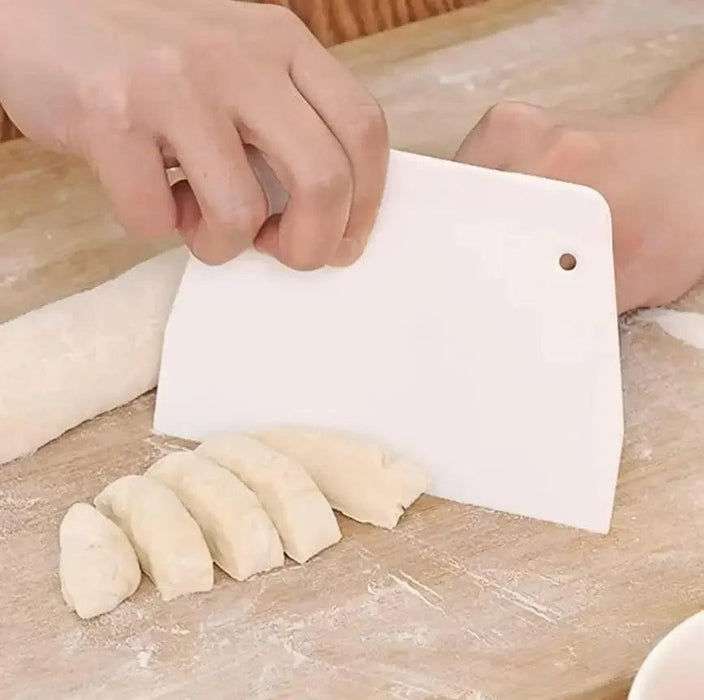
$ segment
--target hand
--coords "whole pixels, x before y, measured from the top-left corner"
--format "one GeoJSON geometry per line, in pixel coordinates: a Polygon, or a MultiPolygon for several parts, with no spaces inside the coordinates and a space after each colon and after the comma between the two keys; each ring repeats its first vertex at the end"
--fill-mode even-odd
{"type": "Polygon", "coordinates": [[[587,185],[597,190],[607,199],[612,211],[618,307],[621,312],[639,307],[665,304],[682,295],[704,275],[704,115],[689,120],[657,109],[649,114],[608,118],[582,114],[569,114],[518,103],[503,103],[491,109],[464,140],[456,156],[456,160],[496,169],[514,171],[587,185]]]}
{"type": "Polygon", "coordinates": [[[350,264],[361,254],[381,200],[388,154],[386,127],[378,105],[353,76],[327,53],[294,15],[281,7],[217,0],[0,0],[0,101],[25,135],[47,147],[80,155],[91,165],[107,192],[124,227],[140,234],[163,234],[179,229],[195,255],[208,263],[220,263],[232,258],[252,243],[294,268],[311,269],[327,264],[350,264]],[[269,217],[266,197],[244,154],[247,143],[261,152],[291,197],[282,217],[269,217]],[[164,168],[179,164],[188,179],[170,188],[164,168]]]}

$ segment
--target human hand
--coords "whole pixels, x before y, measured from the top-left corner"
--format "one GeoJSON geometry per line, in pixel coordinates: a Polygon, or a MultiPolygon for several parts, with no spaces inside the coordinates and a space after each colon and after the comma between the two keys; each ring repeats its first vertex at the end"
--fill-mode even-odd
{"type": "Polygon", "coordinates": [[[704,275],[704,114],[695,118],[659,108],[648,114],[612,117],[565,113],[518,103],[504,103],[496,106],[486,114],[464,140],[456,156],[459,161],[496,169],[514,171],[587,185],[597,190],[607,199],[612,213],[618,309],[621,313],[639,307],[662,305],[680,297],[704,275]]]}
{"type": "Polygon", "coordinates": [[[0,0],[0,100],[15,123],[28,137],[49,148],[81,155],[93,167],[125,228],[143,235],[166,234],[178,228],[195,255],[209,263],[223,263],[252,244],[294,268],[311,269],[327,264],[350,264],[361,254],[381,199],[388,155],[386,127],[381,110],[364,88],[321,47],[296,16],[281,7],[219,0],[0,0]],[[245,144],[261,152],[290,196],[283,215],[269,217],[266,196],[246,157],[245,144]],[[188,179],[169,187],[165,168],[179,164],[188,179]]]}

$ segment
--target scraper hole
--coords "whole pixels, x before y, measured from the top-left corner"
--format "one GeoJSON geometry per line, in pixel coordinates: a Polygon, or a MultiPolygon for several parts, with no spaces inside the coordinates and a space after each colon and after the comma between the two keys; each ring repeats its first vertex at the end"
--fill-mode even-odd
{"type": "Polygon", "coordinates": [[[565,253],[560,256],[559,262],[560,266],[563,270],[570,271],[576,267],[577,263],[575,256],[570,253],[565,253]]]}

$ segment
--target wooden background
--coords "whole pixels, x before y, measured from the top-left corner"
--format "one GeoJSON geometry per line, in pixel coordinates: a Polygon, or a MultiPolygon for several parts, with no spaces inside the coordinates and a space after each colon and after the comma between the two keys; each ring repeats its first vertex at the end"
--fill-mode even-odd
{"type": "Polygon", "coordinates": [[[254,0],[258,2],[271,2],[289,7],[301,17],[322,43],[328,46],[382,31],[474,4],[479,0],[254,0]]]}
{"type": "MultiPolygon", "coordinates": [[[[288,7],[301,17],[316,36],[325,46],[329,46],[410,23],[474,4],[480,0],[249,0],[256,2],[268,2],[288,7]]],[[[0,142],[20,136],[18,129],[12,123],[0,106],[0,142]]]]}

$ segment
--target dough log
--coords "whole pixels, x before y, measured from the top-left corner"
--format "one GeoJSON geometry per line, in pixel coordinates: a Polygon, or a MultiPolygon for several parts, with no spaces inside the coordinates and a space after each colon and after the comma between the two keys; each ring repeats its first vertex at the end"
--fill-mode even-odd
{"type": "Polygon", "coordinates": [[[160,482],[143,476],[129,475],[120,478],[106,487],[95,499],[95,505],[100,511],[121,527],[133,545],[142,568],[156,586],[165,602],[189,593],[210,591],[213,585],[213,566],[209,550],[198,525],[174,493],[160,482]]]}
{"type": "Polygon", "coordinates": [[[251,437],[240,434],[224,434],[207,439],[196,450],[196,454],[205,455],[235,474],[255,493],[276,526],[287,554],[298,563],[303,563],[313,556],[341,539],[341,533],[332,509],[315,483],[300,464],[251,437]]]}
{"type": "Polygon", "coordinates": [[[253,492],[229,471],[203,456],[188,452],[176,452],[163,457],[147,470],[145,475],[160,482],[172,490],[185,506],[201,528],[212,557],[216,564],[234,579],[244,580],[251,576],[283,565],[283,551],[279,536],[272,522],[253,492]]]}
{"type": "Polygon", "coordinates": [[[91,290],[62,299],[0,325],[0,464],[30,453],[80,423],[130,401],[154,387],[157,382],[165,325],[187,258],[187,250],[180,248],[163,254],[136,266],[122,275],[91,290]]]}
{"type": "Polygon", "coordinates": [[[404,510],[413,503],[428,487],[428,476],[420,467],[404,459],[391,456],[381,447],[371,442],[336,431],[290,427],[284,427],[265,432],[257,437],[274,449],[285,454],[299,462],[309,473],[333,508],[356,520],[390,529],[395,527],[404,510]]]}
{"type": "Polygon", "coordinates": [[[135,592],[141,580],[141,574],[136,554],[127,537],[116,524],[88,504],[76,502],[67,512],[62,521],[59,531],[60,554],[59,571],[62,595],[68,606],[82,618],[87,619],[110,611],[135,592]]]}

